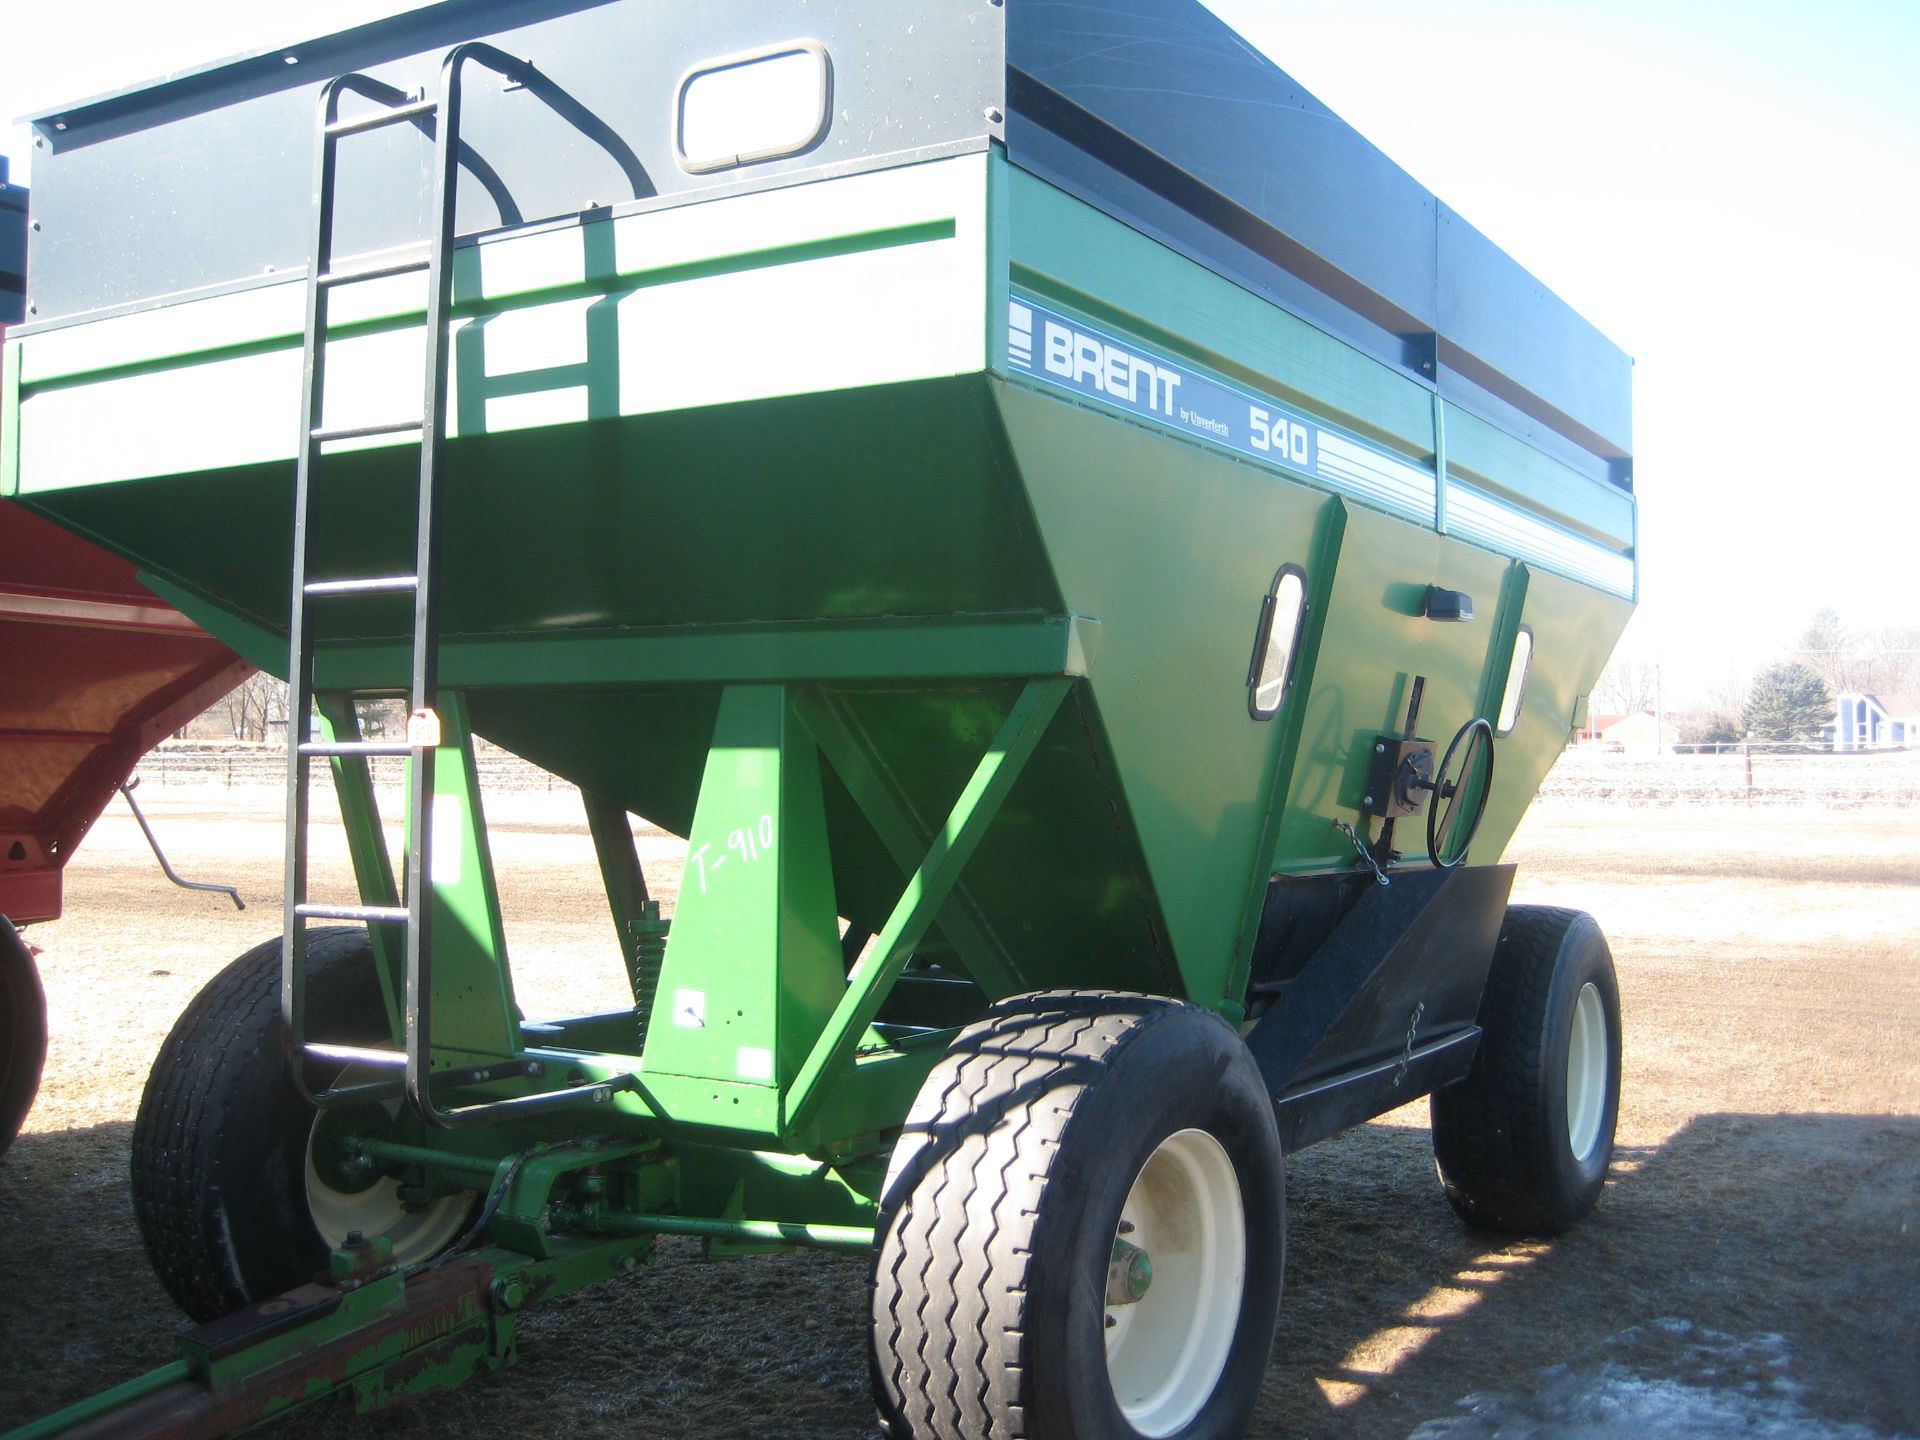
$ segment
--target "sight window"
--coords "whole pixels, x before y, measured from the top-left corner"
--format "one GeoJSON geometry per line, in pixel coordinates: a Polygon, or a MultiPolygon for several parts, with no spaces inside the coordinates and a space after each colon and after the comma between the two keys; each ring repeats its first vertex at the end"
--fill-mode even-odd
{"type": "Polygon", "coordinates": [[[683,79],[677,93],[674,121],[675,156],[684,171],[703,173],[799,153],[816,145],[828,128],[831,105],[831,64],[825,48],[814,40],[800,40],[717,58],[698,66],[683,79]]]}
{"type": "Polygon", "coordinates": [[[1503,737],[1511,733],[1515,727],[1524,703],[1527,679],[1533,652],[1533,633],[1528,625],[1521,625],[1515,636],[1504,689],[1495,726],[1495,735],[1503,737]]]}
{"type": "Polygon", "coordinates": [[[1269,720],[1279,711],[1293,682],[1300,640],[1306,616],[1306,576],[1300,567],[1289,564],[1281,567],[1263,601],[1252,662],[1249,668],[1249,711],[1255,720],[1269,720]]]}

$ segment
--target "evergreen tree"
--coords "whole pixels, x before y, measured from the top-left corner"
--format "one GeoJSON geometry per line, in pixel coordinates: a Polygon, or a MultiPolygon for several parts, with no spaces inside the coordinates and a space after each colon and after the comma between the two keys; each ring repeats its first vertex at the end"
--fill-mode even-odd
{"type": "Polygon", "coordinates": [[[1805,664],[1789,660],[1769,666],[1756,677],[1741,719],[1750,740],[1818,746],[1823,726],[1832,721],[1834,713],[1832,695],[1823,679],[1805,664]]]}

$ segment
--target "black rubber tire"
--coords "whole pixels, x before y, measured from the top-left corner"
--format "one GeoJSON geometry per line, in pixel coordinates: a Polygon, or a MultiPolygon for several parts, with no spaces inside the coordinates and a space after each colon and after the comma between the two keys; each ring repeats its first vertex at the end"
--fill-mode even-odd
{"type": "Polygon", "coordinates": [[[1261,1387],[1275,1331],[1284,1262],[1284,1180],[1273,1106],[1250,1055],[1232,1028],[1210,1012],[1157,997],[1056,991],[1001,1001],[961,1033],[921,1090],[892,1158],[881,1204],[874,1271],[870,1355],[882,1429],[895,1440],[1029,1437],[1033,1440],[1135,1440],[1108,1378],[1104,1334],[1104,1278],[1123,1204],[1141,1166],[1165,1138],[1189,1127],[1204,1129],[1224,1146],[1238,1177],[1246,1235],[1246,1273],[1237,1327],[1216,1387],[1193,1419],[1174,1433],[1182,1440],[1243,1436],[1261,1387]]]}
{"type": "Polygon", "coordinates": [[[31,953],[6,917],[0,917],[0,1154],[4,1154],[18,1134],[35,1099],[44,1067],[47,1039],[45,997],[31,953]]]}
{"type": "MultiPolygon", "coordinates": [[[[170,1032],[149,1074],[132,1137],[132,1191],[138,1225],[151,1263],[166,1290],[187,1315],[203,1322],[307,1282],[326,1266],[328,1251],[310,1217],[306,1197],[306,1149],[315,1113],[297,1093],[285,1069],[279,1001],[281,939],[277,936],[238,957],[200,991],[170,1032]]],[[[307,1007],[311,1039],[353,1044],[390,1044],[368,934],[355,926],[309,930],[307,1007]]]]}
{"type": "Polygon", "coordinates": [[[1524,1235],[1557,1235],[1586,1217],[1601,1195],[1612,1154],[1621,1083],[1621,1029],[1617,980],[1608,944],[1593,917],[1576,910],[1518,905],[1506,912],[1480,1013],[1484,1036],[1469,1076],[1432,1093],[1430,1107],[1436,1166],[1447,1198],[1462,1219],[1477,1227],[1524,1235]],[[1598,992],[1606,1027],[1607,1080],[1597,1139],[1585,1158],[1574,1155],[1567,1115],[1568,1057],[1576,1000],[1589,982],[1598,992]]]}

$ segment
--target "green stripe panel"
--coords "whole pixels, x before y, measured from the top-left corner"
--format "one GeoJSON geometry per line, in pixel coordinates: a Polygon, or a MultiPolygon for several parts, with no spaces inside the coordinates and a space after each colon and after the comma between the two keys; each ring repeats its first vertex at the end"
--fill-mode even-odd
{"type": "MultiPolygon", "coordinates": [[[[971,156],[496,239],[460,252],[450,432],[457,437],[980,371],[984,365],[986,157],[971,156]]],[[[304,284],[299,279],[47,331],[22,340],[21,488],[34,492],[292,459],[298,434],[304,284]]],[[[417,416],[424,357],[424,275],[407,275],[340,287],[333,302],[325,424],[332,427],[380,424],[417,416]]],[[[411,445],[402,435],[332,449],[411,445]]]]}
{"type": "Polygon", "coordinates": [[[1634,503],[1630,494],[1610,484],[1590,478],[1450,404],[1445,415],[1449,474],[1533,509],[1577,531],[1625,551],[1634,546],[1634,503]]]}
{"type": "MultiPolygon", "coordinates": [[[[1431,467],[1434,446],[1430,391],[1192,261],[1176,258],[1166,247],[1032,176],[1009,167],[1008,220],[1013,282],[1238,381],[1375,439],[1431,467]]],[[[992,354],[1005,355],[1003,330],[992,354]]]]}

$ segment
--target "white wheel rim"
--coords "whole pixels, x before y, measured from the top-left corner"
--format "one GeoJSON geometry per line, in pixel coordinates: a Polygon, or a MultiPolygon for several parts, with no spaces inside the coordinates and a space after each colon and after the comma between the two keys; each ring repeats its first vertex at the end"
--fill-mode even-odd
{"type": "Polygon", "coordinates": [[[1213,1136],[1199,1129],[1184,1129],[1164,1140],[1142,1166],[1123,1207],[1119,1238],[1146,1251],[1152,1263],[1152,1280],[1144,1296],[1132,1304],[1105,1304],[1108,1375],[1120,1410],[1133,1429],[1144,1437],[1168,1436],[1188,1424],[1204,1407],[1225,1367],[1237,1329],[1245,1284],[1246,1238],[1240,1187],[1230,1156],[1213,1136]]]}
{"type": "Polygon", "coordinates": [[[1566,1099],[1569,1144],[1574,1160],[1585,1163],[1598,1147],[1608,1091],[1609,1065],[1607,1022],[1599,990],[1593,982],[1587,982],[1576,997],[1568,1046],[1566,1099]]]}
{"type": "Polygon", "coordinates": [[[367,1237],[384,1236],[390,1241],[394,1263],[404,1267],[432,1258],[461,1235],[474,1205],[475,1192],[467,1191],[441,1196],[421,1209],[410,1211],[400,1199],[398,1180],[385,1175],[363,1190],[345,1192],[329,1184],[316,1167],[315,1148],[322,1128],[317,1118],[305,1147],[305,1191],[310,1217],[322,1241],[330,1248],[339,1248],[353,1231],[367,1237]]]}
{"type": "Polygon", "coordinates": [[[459,1236],[472,1205],[472,1192],[439,1197],[419,1212],[408,1212],[399,1198],[397,1180],[383,1176],[365,1191],[347,1193],[331,1188],[315,1169],[310,1145],[306,1168],[306,1189],[309,1211],[316,1229],[329,1248],[339,1248],[355,1230],[367,1237],[384,1236],[391,1242],[394,1262],[402,1267],[430,1259],[459,1236]]]}

